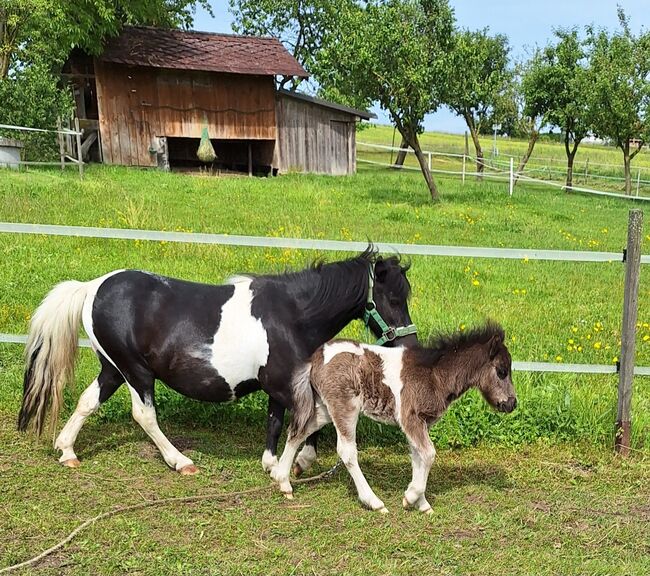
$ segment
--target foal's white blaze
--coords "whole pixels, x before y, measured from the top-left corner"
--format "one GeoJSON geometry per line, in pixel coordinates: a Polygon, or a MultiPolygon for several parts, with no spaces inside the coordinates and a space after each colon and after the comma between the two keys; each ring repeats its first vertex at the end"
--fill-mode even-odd
{"type": "Polygon", "coordinates": [[[363,348],[375,353],[382,359],[383,375],[383,383],[390,388],[393,394],[395,402],[395,419],[399,424],[401,411],[401,392],[403,385],[401,375],[403,364],[403,357],[404,347],[386,348],[373,345],[362,344],[363,348]]]}
{"type": "Polygon", "coordinates": [[[266,331],[263,326],[261,320],[252,316],[251,309],[253,293],[250,287],[252,279],[245,277],[238,277],[231,279],[234,288],[234,294],[221,308],[221,321],[211,346],[210,363],[224,379],[233,391],[238,384],[247,380],[257,379],[259,368],[266,366],[269,353],[269,346],[266,331]]]}
{"type": "Polygon", "coordinates": [[[336,355],[346,352],[358,355],[364,354],[362,350],[356,343],[343,341],[341,342],[336,342],[325,344],[323,348],[324,365],[328,364],[336,355]]]}

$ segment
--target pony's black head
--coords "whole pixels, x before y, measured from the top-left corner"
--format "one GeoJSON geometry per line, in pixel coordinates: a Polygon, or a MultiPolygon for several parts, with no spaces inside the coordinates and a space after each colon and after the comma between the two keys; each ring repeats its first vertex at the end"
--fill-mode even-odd
{"type": "Polygon", "coordinates": [[[517,400],[511,376],[511,368],[512,362],[510,354],[504,342],[505,336],[503,329],[495,324],[488,324],[483,331],[488,337],[484,345],[485,361],[481,369],[478,387],[486,401],[498,411],[508,413],[513,411],[517,404],[517,400]]]}
{"type": "MultiPolygon", "coordinates": [[[[403,265],[398,256],[392,256],[385,258],[377,254],[370,265],[374,267],[374,283],[372,289],[372,299],[380,316],[390,328],[406,327],[412,324],[408,308],[408,301],[411,289],[407,276],[409,265],[403,265]]],[[[389,346],[400,345],[412,345],[417,343],[417,337],[414,333],[387,341],[385,345],[389,346]]],[[[384,331],[372,315],[368,320],[368,326],[377,337],[381,338],[384,331]]]]}

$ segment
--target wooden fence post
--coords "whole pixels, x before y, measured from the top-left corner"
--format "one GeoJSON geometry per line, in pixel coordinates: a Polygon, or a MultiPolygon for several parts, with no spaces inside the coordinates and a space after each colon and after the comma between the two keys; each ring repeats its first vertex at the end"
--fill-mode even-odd
{"type": "Polygon", "coordinates": [[[466,168],[466,161],[467,155],[465,154],[463,154],[462,163],[462,182],[463,186],[465,184],[466,168]]]}
{"type": "Polygon", "coordinates": [[[634,371],[637,316],[643,218],[643,212],[637,209],[629,210],[627,249],[625,253],[625,281],[621,344],[620,372],[619,377],[617,416],[615,439],[615,450],[623,456],[627,456],[630,450],[631,416],[631,400],[634,371]]]}
{"type": "Polygon", "coordinates": [[[74,122],[75,129],[76,133],[76,144],[77,150],[79,171],[80,179],[83,179],[84,173],[84,168],[82,148],[80,127],[78,117],[75,117],[74,122]]]}
{"type": "Polygon", "coordinates": [[[63,136],[61,132],[62,130],[62,124],[61,119],[59,116],[57,119],[57,138],[59,146],[60,157],[61,169],[64,170],[65,168],[65,150],[63,136]]]}

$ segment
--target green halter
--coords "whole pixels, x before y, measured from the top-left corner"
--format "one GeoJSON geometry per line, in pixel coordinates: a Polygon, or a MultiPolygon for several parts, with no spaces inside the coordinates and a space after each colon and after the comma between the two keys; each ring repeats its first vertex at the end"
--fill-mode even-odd
{"type": "Polygon", "coordinates": [[[374,266],[369,267],[369,279],[368,296],[363,319],[367,328],[369,328],[369,322],[371,318],[373,319],[382,331],[382,336],[374,343],[380,346],[401,337],[417,333],[417,328],[413,323],[406,326],[402,326],[395,328],[389,327],[377,310],[373,297],[374,281],[374,266]]]}

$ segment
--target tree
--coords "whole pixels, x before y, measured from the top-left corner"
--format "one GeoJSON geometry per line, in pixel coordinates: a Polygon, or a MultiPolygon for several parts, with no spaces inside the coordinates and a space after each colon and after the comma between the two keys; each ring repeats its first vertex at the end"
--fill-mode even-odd
{"type": "Polygon", "coordinates": [[[508,68],[508,57],[509,49],[507,39],[504,35],[489,36],[487,29],[477,31],[459,31],[456,35],[454,49],[450,56],[447,71],[446,88],[443,102],[454,112],[465,120],[472,138],[476,152],[476,164],[477,172],[482,173],[484,169],[483,153],[480,142],[479,135],[500,97],[506,88],[511,73],[508,68]]]}
{"type": "Polygon", "coordinates": [[[511,78],[503,95],[497,99],[495,107],[497,118],[501,107],[506,106],[506,111],[500,114],[509,118],[512,125],[512,134],[527,138],[528,142],[527,148],[516,169],[515,185],[518,180],[518,175],[522,174],[533,152],[541,131],[548,122],[548,103],[544,92],[540,90],[541,80],[544,76],[545,70],[542,64],[540,52],[536,51],[528,61],[516,65],[511,78]]]}
{"type": "Polygon", "coordinates": [[[536,101],[546,108],[549,123],[561,129],[567,158],[566,188],[571,190],[573,182],[573,164],[580,143],[589,134],[590,124],[588,100],[592,71],[588,63],[584,42],[580,40],[577,29],[559,29],[554,31],[557,42],[546,47],[539,56],[539,60],[530,80],[530,89],[536,101]]]}
{"type": "MultiPolygon", "coordinates": [[[[229,8],[234,18],[233,29],[237,33],[262,36],[272,36],[278,38],[299,63],[311,74],[317,74],[317,56],[326,36],[335,29],[338,17],[344,6],[352,5],[354,0],[229,0],[229,8]]],[[[279,86],[283,88],[288,86],[295,91],[301,80],[290,76],[285,76],[279,79],[279,86]]]]}
{"type": "Polygon", "coordinates": [[[0,79],[6,78],[11,67],[18,62],[24,65],[37,61],[50,65],[60,65],[75,46],[91,54],[98,54],[106,37],[116,35],[124,24],[142,24],[166,27],[191,26],[194,8],[198,4],[211,11],[208,0],[81,0],[74,2],[67,0],[2,0],[0,7],[0,79]]]}
{"type": "Polygon", "coordinates": [[[588,28],[588,43],[591,50],[590,62],[593,73],[587,91],[593,131],[597,136],[611,140],[623,153],[625,176],[625,194],[631,195],[631,162],[650,137],[650,32],[646,31],[636,36],[630,31],[629,22],[620,7],[618,13],[621,30],[610,35],[605,30],[597,31],[592,28],[588,28]]]}
{"type": "Polygon", "coordinates": [[[376,101],[387,112],[403,138],[415,152],[432,198],[437,199],[438,191],[421,149],[418,136],[423,130],[424,114],[435,111],[441,103],[445,66],[452,46],[453,14],[446,0],[388,0],[384,2],[372,1],[363,6],[348,6],[341,12],[338,30],[324,46],[318,56],[322,64],[317,80],[328,91],[346,95],[354,102],[368,106],[376,101]]]}

